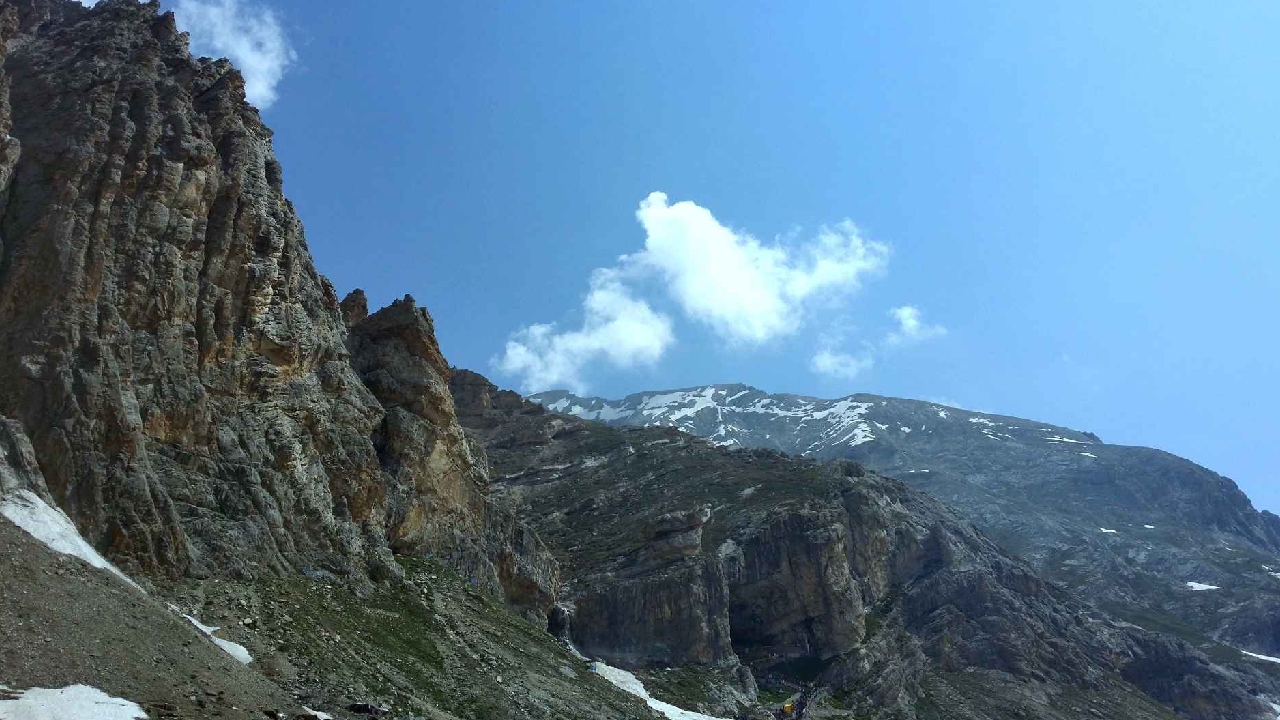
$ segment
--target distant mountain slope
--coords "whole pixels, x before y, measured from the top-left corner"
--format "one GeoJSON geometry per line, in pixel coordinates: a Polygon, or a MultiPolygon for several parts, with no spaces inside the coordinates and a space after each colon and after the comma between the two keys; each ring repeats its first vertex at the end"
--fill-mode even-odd
{"type": "Polygon", "coordinates": [[[618,401],[579,397],[559,390],[530,396],[551,410],[617,425],[674,427],[704,437],[721,446],[762,447],[819,458],[850,458],[923,489],[958,509],[1008,549],[1023,556],[1047,576],[1073,588],[1120,616],[1204,642],[1204,635],[1258,654],[1280,655],[1280,517],[1256,510],[1231,479],[1160,450],[1107,444],[1093,434],[1029,420],[968,411],[927,402],[862,394],[831,400],[765,392],[745,385],[734,384],[635,394],[618,401]]]}
{"type": "Polygon", "coordinates": [[[1275,717],[1237,693],[1272,699],[1273,666],[1242,662],[1240,654],[1218,646],[1211,648],[1228,671],[1181,642],[1120,623],[1039,577],[1026,563],[1009,557],[935,498],[848,461],[799,458],[766,449],[729,450],[667,427],[617,428],[546,411],[466,371],[454,371],[450,382],[461,422],[483,446],[491,469],[493,494],[534,527],[561,563],[563,588],[552,626],[590,657],[647,673],[656,688],[674,671],[685,679],[665,686],[676,704],[720,717],[740,717],[741,708],[727,707],[694,690],[706,672],[728,674],[750,690],[752,675],[773,696],[800,692],[806,718],[976,720],[1109,718],[1120,720],[1169,717],[1152,698],[1189,719],[1275,717]]]}

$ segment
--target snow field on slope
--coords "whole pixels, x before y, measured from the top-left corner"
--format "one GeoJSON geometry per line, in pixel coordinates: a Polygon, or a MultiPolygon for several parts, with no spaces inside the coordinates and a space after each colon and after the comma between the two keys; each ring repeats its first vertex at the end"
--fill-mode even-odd
{"type": "Polygon", "coordinates": [[[1185,583],[1187,587],[1194,591],[1204,591],[1221,589],[1217,586],[1191,581],[1185,583]]]}
{"type": "Polygon", "coordinates": [[[591,665],[592,671],[604,678],[617,687],[644,700],[647,705],[671,720],[730,720],[726,718],[718,718],[704,714],[682,709],[652,697],[639,679],[633,674],[627,671],[613,667],[599,661],[593,661],[591,665]]]}
{"type": "Polygon", "coordinates": [[[134,587],[140,589],[132,580],[104,558],[81,537],[73,523],[61,510],[51,507],[32,491],[24,489],[7,494],[0,502],[0,513],[20,528],[55,552],[77,557],[96,568],[107,570],[134,587]]]}
{"type": "Polygon", "coordinates": [[[169,605],[170,609],[187,620],[201,632],[207,636],[217,645],[235,659],[243,664],[250,664],[253,660],[252,656],[244,646],[215,636],[214,633],[221,628],[217,627],[204,625],[193,616],[181,613],[177,607],[169,605]]]}
{"type": "Polygon", "coordinates": [[[0,720],[144,720],[148,717],[138,705],[130,701],[113,697],[96,688],[83,685],[74,685],[58,689],[33,688],[22,691],[6,691],[4,686],[0,686],[4,693],[0,694],[0,720]],[[15,699],[5,699],[8,694],[17,695],[15,699]]]}

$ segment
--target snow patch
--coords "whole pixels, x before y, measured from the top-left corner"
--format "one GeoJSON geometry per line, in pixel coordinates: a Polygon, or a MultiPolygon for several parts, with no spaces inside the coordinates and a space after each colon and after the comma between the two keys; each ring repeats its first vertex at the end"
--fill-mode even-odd
{"type": "Polygon", "coordinates": [[[978,424],[982,424],[988,426],[996,426],[996,423],[986,418],[982,417],[974,417],[968,419],[968,422],[978,424]]]}
{"type": "Polygon", "coordinates": [[[1221,589],[1220,587],[1196,582],[1189,581],[1184,584],[1192,590],[1197,591],[1204,591],[1221,589]]]}
{"type": "Polygon", "coordinates": [[[849,399],[844,399],[835,402],[827,409],[812,413],[809,418],[813,420],[828,420],[832,425],[823,432],[820,438],[811,445],[809,449],[824,443],[835,445],[847,443],[851,446],[856,446],[876,439],[868,423],[863,420],[864,415],[872,407],[872,403],[856,402],[849,399]]]}
{"type": "Polygon", "coordinates": [[[304,712],[320,720],[333,720],[332,715],[303,706],[304,712]]]}
{"type": "MultiPolygon", "coordinates": [[[[32,688],[21,691],[7,691],[17,695],[15,699],[0,699],[0,720],[145,720],[147,716],[140,706],[130,701],[113,697],[96,688],[83,685],[72,685],[58,689],[32,688]]],[[[0,689],[7,690],[3,685],[0,689]]]]}
{"type": "Polygon", "coordinates": [[[936,410],[938,417],[945,420],[948,419],[948,414],[947,410],[939,408],[933,408],[936,410]]]}
{"type": "Polygon", "coordinates": [[[0,503],[0,513],[16,525],[57,553],[75,556],[94,567],[111,572],[132,586],[141,590],[133,581],[104,558],[81,537],[73,523],[62,511],[51,507],[32,491],[24,489],[7,494],[0,503]]]}
{"type": "Polygon", "coordinates": [[[904,426],[900,426],[900,431],[905,434],[908,434],[912,431],[910,427],[904,426]]]}
{"type": "Polygon", "coordinates": [[[638,697],[645,701],[648,706],[662,714],[670,720],[729,720],[682,709],[668,703],[653,698],[648,692],[641,681],[633,674],[624,670],[612,667],[600,661],[593,661],[590,666],[591,670],[622,690],[638,697]]]}
{"type": "Polygon", "coordinates": [[[586,418],[602,421],[609,421],[629,417],[634,414],[634,411],[621,408],[606,404],[600,409],[594,412],[592,417],[586,418]]]}
{"type": "Polygon", "coordinates": [[[1113,534],[1119,532],[1116,530],[1112,529],[1108,529],[1104,527],[1099,529],[1101,532],[1107,534],[1113,534]]]}
{"type": "Polygon", "coordinates": [[[686,393],[682,392],[672,392],[645,397],[639,406],[639,410],[646,415],[652,416],[658,414],[671,405],[682,402],[686,398],[686,393]]]}
{"type": "Polygon", "coordinates": [[[1086,442],[1054,435],[1043,438],[1047,441],[1052,442],[1061,442],[1079,444],[1090,444],[1086,442]]]}
{"type": "Polygon", "coordinates": [[[252,664],[253,658],[245,647],[236,643],[217,637],[213,633],[221,628],[204,625],[193,616],[181,613],[179,609],[170,604],[170,609],[181,615],[200,631],[209,637],[212,641],[235,659],[243,664],[252,664]]]}
{"type": "Polygon", "coordinates": [[[1092,458],[1096,458],[1098,457],[1094,454],[1087,452],[1079,452],[1080,455],[1092,458]]]}
{"type": "Polygon", "coordinates": [[[1240,650],[1241,653],[1253,658],[1275,663],[1280,663],[1280,658],[1273,657],[1254,653],[1248,651],[1240,650]]]}
{"type": "Polygon", "coordinates": [[[1156,529],[1155,526],[1149,524],[1145,524],[1142,526],[1146,529],[1156,529]]]}
{"type": "Polygon", "coordinates": [[[686,399],[693,401],[693,406],[686,408],[682,408],[669,416],[670,420],[675,421],[685,417],[691,417],[695,416],[702,410],[715,405],[713,397],[716,389],[712,387],[706,387],[700,394],[687,396],[686,399]]]}

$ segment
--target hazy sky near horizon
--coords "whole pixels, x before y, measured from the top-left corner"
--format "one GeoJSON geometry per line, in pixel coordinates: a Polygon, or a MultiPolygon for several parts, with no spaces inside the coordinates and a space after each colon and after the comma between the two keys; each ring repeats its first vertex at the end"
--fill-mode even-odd
{"type": "Polygon", "coordinates": [[[1276,331],[1280,293],[1280,4],[1252,2],[839,3],[671,2],[383,2],[376,6],[315,0],[181,0],[179,17],[205,52],[241,55],[284,168],[286,192],[300,211],[317,264],[342,292],[362,286],[376,306],[409,292],[432,312],[446,357],[512,388],[564,387],[604,396],[717,382],[745,382],[767,390],[831,397],[859,391],[929,399],[1093,431],[1111,443],[1155,445],[1235,478],[1260,507],[1280,511],[1280,343],[1276,331]]]}

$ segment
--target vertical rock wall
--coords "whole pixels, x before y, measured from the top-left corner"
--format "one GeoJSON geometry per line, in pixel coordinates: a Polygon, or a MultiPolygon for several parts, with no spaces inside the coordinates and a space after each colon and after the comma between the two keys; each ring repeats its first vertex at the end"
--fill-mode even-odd
{"type": "Polygon", "coordinates": [[[445,363],[428,316],[408,299],[370,316],[361,293],[341,307],[332,285],[315,270],[299,218],[283,193],[283,172],[272,151],[271,132],[244,96],[244,79],[227,61],[191,58],[186,37],[155,1],[107,0],[89,9],[71,0],[0,1],[0,128],[5,138],[0,145],[0,411],[26,428],[53,500],[73,518],[85,538],[126,568],[160,574],[243,577],[305,569],[330,572],[359,582],[399,574],[390,551],[439,554],[536,615],[551,607],[558,570],[532,534],[486,500],[484,459],[476,460],[454,416],[445,363]]]}

